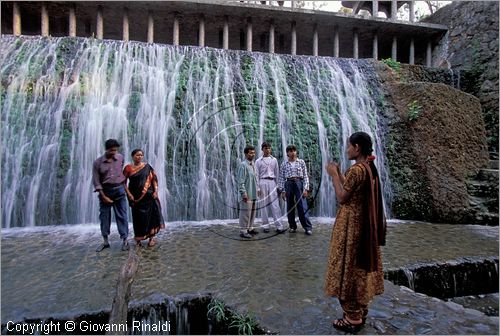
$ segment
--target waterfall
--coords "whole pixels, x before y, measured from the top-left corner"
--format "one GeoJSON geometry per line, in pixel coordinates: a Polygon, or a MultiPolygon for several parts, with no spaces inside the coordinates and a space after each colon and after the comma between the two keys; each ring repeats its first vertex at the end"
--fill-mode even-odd
{"type": "Polygon", "coordinates": [[[215,49],[76,38],[15,37],[2,35],[0,52],[2,133],[2,227],[98,222],[98,201],[91,182],[93,161],[104,152],[103,143],[108,138],[116,138],[122,145],[120,151],[130,163],[130,152],[135,148],[143,148],[147,160],[159,176],[159,195],[166,220],[196,220],[236,218],[235,172],[247,144],[255,145],[259,156],[262,141],[270,141],[280,164],[286,158],[285,147],[291,143],[297,146],[300,158],[306,159],[316,203],[311,215],[332,217],[336,213],[334,190],[324,168],[329,159],[339,161],[344,171],[351,164],[344,155],[347,137],[354,131],[365,131],[373,137],[386,203],[390,206],[391,188],[383,150],[382,121],[378,112],[376,83],[368,79],[371,68],[368,60],[349,60],[229,51],[215,49]]]}

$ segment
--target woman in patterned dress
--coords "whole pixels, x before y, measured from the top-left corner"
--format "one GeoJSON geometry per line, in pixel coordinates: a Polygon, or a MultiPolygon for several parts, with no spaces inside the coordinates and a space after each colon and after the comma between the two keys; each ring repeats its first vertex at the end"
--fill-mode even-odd
{"type": "Polygon", "coordinates": [[[133,225],[136,244],[141,247],[141,240],[149,239],[148,246],[153,247],[156,243],[154,237],[160,230],[165,227],[161,211],[161,206],[158,197],[158,180],[154,170],[148,163],[142,162],[144,155],[142,149],[136,149],[131,152],[133,163],[125,166],[123,174],[129,181],[126,191],[132,211],[133,225]]]}
{"type": "Polygon", "coordinates": [[[342,318],[333,321],[333,327],[351,333],[359,331],[364,325],[368,311],[368,306],[375,295],[382,294],[384,289],[382,264],[380,246],[385,244],[386,224],[383,209],[380,184],[377,170],[373,162],[375,157],[371,156],[372,150],[372,141],[369,135],[363,132],[356,132],[349,137],[348,146],[346,151],[348,159],[356,162],[342,176],[338,163],[329,163],[326,168],[328,173],[332,178],[339,207],[331,238],[327,268],[325,288],[327,295],[338,298],[344,313],[342,318]]]}

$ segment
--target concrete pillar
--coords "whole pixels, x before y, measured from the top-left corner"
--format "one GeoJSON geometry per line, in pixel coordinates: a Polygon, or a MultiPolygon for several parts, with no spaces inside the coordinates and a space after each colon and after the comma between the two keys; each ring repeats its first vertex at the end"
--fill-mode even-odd
{"type": "Polygon", "coordinates": [[[353,29],[353,58],[358,59],[359,57],[358,37],[358,31],[355,27],[355,29],[353,29]]]}
{"type": "Polygon", "coordinates": [[[393,21],[397,20],[397,1],[395,0],[391,0],[391,20],[393,21]]]}
{"type": "Polygon", "coordinates": [[[21,16],[20,7],[18,2],[14,2],[13,5],[13,35],[17,36],[21,35],[21,16]]]}
{"type": "Polygon", "coordinates": [[[317,25],[316,22],[313,26],[313,56],[318,56],[318,43],[319,38],[318,37],[317,25]]]}
{"type": "Polygon", "coordinates": [[[223,49],[227,50],[228,49],[229,41],[229,27],[228,16],[226,16],[224,17],[223,34],[223,49]]]}
{"type": "Polygon", "coordinates": [[[409,59],[409,64],[413,65],[414,63],[415,65],[415,55],[414,42],[414,38],[411,38],[410,41],[409,59]]]}
{"type": "Polygon", "coordinates": [[[378,17],[378,13],[379,9],[378,4],[378,0],[373,0],[372,3],[372,17],[378,17]]]}
{"type": "Polygon", "coordinates": [[[409,16],[410,22],[415,22],[415,14],[414,1],[410,1],[409,8],[409,16]]]}
{"type": "Polygon", "coordinates": [[[253,34],[252,25],[252,19],[250,18],[247,19],[246,34],[246,50],[248,51],[252,51],[253,39],[253,37],[252,32],[253,34]]]}
{"type": "Polygon", "coordinates": [[[339,57],[339,33],[338,26],[334,26],[334,30],[333,45],[333,56],[335,57],[339,57]]]}
{"type": "Polygon", "coordinates": [[[373,34],[373,48],[372,55],[373,59],[377,60],[378,58],[378,33],[375,31],[373,34]]]}
{"type": "Polygon", "coordinates": [[[71,4],[69,8],[69,28],[68,35],[71,37],[76,37],[76,8],[74,4],[71,4]]]}
{"type": "Polygon", "coordinates": [[[173,28],[173,45],[178,46],[179,44],[179,18],[177,14],[174,15],[173,28]]]}
{"type": "Polygon", "coordinates": [[[291,24],[291,55],[296,55],[297,53],[297,38],[296,27],[296,23],[294,20],[291,24]]]}
{"type": "Polygon", "coordinates": [[[395,36],[394,35],[392,43],[392,47],[391,58],[396,61],[397,59],[397,37],[395,36]]]}
{"type": "Polygon", "coordinates": [[[200,47],[204,47],[205,45],[205,19],[203,15],[202,15],[199,20],[199,24],[198,39],[198,44],[200,47]]]}
{"type": "Polygon", "coordinates": [[[124,8],[123,13],[122,25],[122,29],[123,41],[129,42],[129,12],[128,8],[124,8]]]}
{"type": "Polygon", "coordinates": [[[99,39],[103,39],[103,10],[101,6],[98,6],[97,11],[96,33],[96,38],[99,39]]]}
{"type": "Polygon", "coordinates": [[[269,53],[274,53],[275,51],[275,26],[274,21],[271,21],[269,31],[269,53]]]}
{"type": "Polygon", "coordinates": [[[426,65],[427,67],[431,67],[432,65],[432,42],[430,41],[429,40],[427,44],[426,61],[426,65]]]}
{"type": "Polygon", "coordinates": [[[154,19],[153,14],[150,10],[148,13],[148,22],[147,39],[147,43],[154,43],[154,19]]]}
{"type": "Polygon", "coordinates": [[[41,35],[45,37],[47,37],[49,34],[49,17],[48,13],[47,6],[46,2],[42,2],[41,7],[41,35]]]}

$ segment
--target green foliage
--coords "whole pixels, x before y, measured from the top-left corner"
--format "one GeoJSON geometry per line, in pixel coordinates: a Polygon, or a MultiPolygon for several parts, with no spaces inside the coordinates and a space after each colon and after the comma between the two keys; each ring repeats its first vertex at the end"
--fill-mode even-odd
{"type": "Polygon", "coordinates": [[[253,335],[253,332],[257,325],[257,323],[253,315],[249,314],[240,314],[236,313],[238,314],[233,315],[232,320],[230,324],[230,328],[235,328],[238,330],[238,334],[241,335],[253,335]]]}
{"type": "Polygon", "coordinates": [[[421,112],[422,107],[419,104],[417,100],[413,100],[407,105],[408,109],[408,120],[411,121],[415,121],[419,116],[421,112]]]}
{"type": "Polygon", "coordinates": [[[388,59],[384,59],[380,61],[385,64],[391,68],[399,74],[401,70],[401,63],[391,58],[386,58],[388,59]]]}
{"type": "Polygon", "coordinates": [[[63,178],[65,177],[70,166],[71,165],[70,160],[71,155],[70,152],[71,141],[73,134],[71,123],[67,118],[63,122],[61,142],[59,155],[60,159],[59,160],[59,164],[57,172],[57,178],[63,178]]]}
{"type": "Polygon", "coordinates": [[[210,318],[214,318],[216,322],[226,321],[227,319],[225,312],[226,310],[225,304],[220,300],[216,299],[212,299],[208,306],[208,310],[207,315],[210,318]]]}

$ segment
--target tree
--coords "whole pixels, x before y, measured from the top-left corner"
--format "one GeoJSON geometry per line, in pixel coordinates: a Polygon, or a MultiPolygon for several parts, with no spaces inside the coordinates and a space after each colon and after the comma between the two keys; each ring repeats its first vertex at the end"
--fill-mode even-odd
{"type": "Polygon", "coordinates": [[[338,12],[341,13],[350,14],[354,13],[353,12],[352,8],[350,8],[342,6],[339,10],[338,12]]]}
{"type": "Polygon", "coordinates": [[[318,10],[322,8],[327,5],[327,1],[305,1],[301,0],[299,1],[294,1],[293,4],[295,8],[306,8],[316,10],[318,10]]]}
{"type": "Polygon", "coordinates": [[[440,1],[431,1],[425,0],[427,1],[423,1],[427,6],[431,15],[435,13],[434,12],[442,6],[441,4],[440,6],[440,1]]]}
{"type": "MultiPolygon", "coordinates": [[[[452,1],[431,1],[425,0],[427,1],[415,1],[415,20],[419,21],[428,16],[433,14],[439,9],[450,3],[452,1]]],[[[404,4],[398,12],[397,17],[399,20],[403,20],[408,21],[409,19],[409,4],[404,4]]]]}

